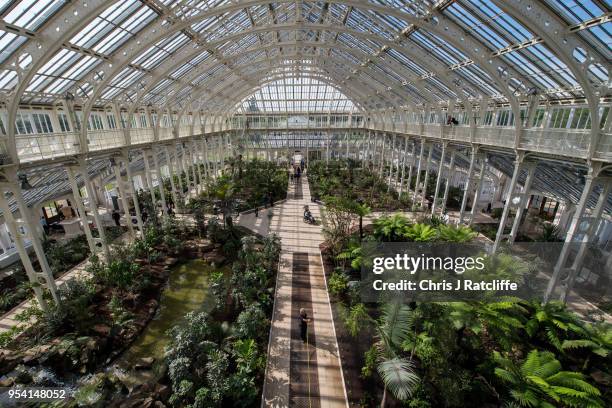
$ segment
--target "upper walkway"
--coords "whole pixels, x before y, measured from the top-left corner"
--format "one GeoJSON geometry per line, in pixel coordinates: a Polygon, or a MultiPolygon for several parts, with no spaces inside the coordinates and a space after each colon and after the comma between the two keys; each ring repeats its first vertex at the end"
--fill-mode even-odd
{"type": "MultiPolygon", "coordinates": [[[[275,132],[308,131],[321,131],[340,132],[352,130],[365,132],[369,131],[393,133],[462,145],[476,144],[497,149],[511,151],[519,149],[547,155],[563,156],[575,159],[589,159],[612,162],[612,133],[601,133],[595,147],[591,149],[591,134],[589,129],[570,129],[530,128],[522,129],[519,135],[514,127],[457,125],[453,126],[433,123],[425,124],[397,122],[353,122],[320,123],[308,121],[292,124],[287,122],[259,123],[246,126],[229,120],[214,126],[182,126],[175,128],[134,128],[86,131],[87,144],[83,148],[79,132],[17,135],[15,140],[17,156],[20,164],[26,164],[59,159],[86,153],[91,155],[109,153],[123,147],[146,148],[159,143],[168,143],[172,141],[217,134],[221,132],[235,132],[246,135],[263,131],[275,132]]],[[[339,140],[314,137],[307,142],[310,149],[325,149],[328,143],[335,143],[339,140]]],[[[265,141],[260,141],[248,147],[263,148],[306,148],[306,143],[302,146],[285,144],[274,147],[265,141]]],[[[4,154],[6,163],[11,162],[5,145],[4,154]]]]}

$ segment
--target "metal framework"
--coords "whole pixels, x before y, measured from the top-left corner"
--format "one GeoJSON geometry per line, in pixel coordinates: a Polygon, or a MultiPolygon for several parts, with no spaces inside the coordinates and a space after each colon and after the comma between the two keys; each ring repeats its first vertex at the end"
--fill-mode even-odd
{"type": "MultiPolygon", "coordinates": [[[[593,234],[579,234],[577,226],[584,217],[610,213],[609,180],[612,157],[612,133],[610,129],[611,12],[609,2],[590,0],[574,2],[559,0],[421,0],[274,1],[180,0],[14,0],[0,2],[0,131],[2,210],[14,236],[18,223],[11,214],[18,209],[30,240],[36,227],[24,206],[62,194],[73,193],[80,211],[97,216],[94,203],[81,200],[79,187],[94,195],[91,179],[113,177],[122,196],[135,198],[132,174],[143,172],[147,189],[162,178],[162,167],[171,174],[184,171],[194,180],[216,175],[231,152],[263,153],[268,159],[290,148],[318,150],[324,157],[345,156],[372,161],[379,170],[391,163],[386,179],[403,193],[412,194],[404,184],[415,167],[418,185],[424,169],[426,186],[431,165],[438,172],[432,213],[438,212],[437,198],[448,196],[448,181],[441,189],[442,173],[465,172],[466,176],[460,222],[472,223],[475,214],[466,212],[468,195],[477,199],[484,178],[504,173],[510,180],[509,195],[517,194],[518,209],[509,238],[502,231],[512,211],[506,204],[494,248],[504,239],[514,240],[527,193],[533,188],[566,199],[577,208],[566,240],[593,234]],[[24,192],[14,188],[19,174],[27,174],[34,188],[24,192]],[[459,126],[446,126],[448,116],[462,118],[459,126]],[[399,161],[411,163],[408,176],[399,170],[399,161]]],[[[564,273],[567,256],[564,252],[548,296],[564,273]]],[[[27,267],[31,279],[50,279],[41,258],[42,273],[27,267]]],[[[171,179],[174,202],[184,189],[171,179]]],[[[86,229],[92,251],[102,249],[86,229]]],[[[142,229],[139,205],[135,202],[137,225],[142,229]]]]}

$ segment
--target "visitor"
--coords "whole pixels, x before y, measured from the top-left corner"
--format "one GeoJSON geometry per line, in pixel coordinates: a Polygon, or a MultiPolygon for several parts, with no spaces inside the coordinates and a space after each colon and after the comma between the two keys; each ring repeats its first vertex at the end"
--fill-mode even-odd
{"type": "Polygon", "coordinates": [[[49,226],[44,215],[40,217],[40,223],[44,231],[45,235],[49,235],[49,226]]]}
{"type": "Polygon", "coordinates": [[[294,180],[294,175],[292,171],[290,171],[290,181],[293,182],[294,180]]]}
{"type": "Polygon", "coordinates": [[[301,169],[302,168],[298,167],[296,169],[296,175],[298,179],[300,178],[301,174],[301,169]]]}
{"type": "Polygon", "coordinates": [[[254,215],[255,213],[255,218],[258,218],[259,211],[259,207],[257,205],[255,208],[254,215]]]}
{"type": "Polygon", "coordinates": [[[274,206],[273,197],[273,195],[271,191],[270,192],[269,190],[268,195],[269,206],[272,207],[274,206]]]}
{"type": "Polygon", "coordinates": [[[486,209],[486,213],[489,213],[490,214],[492,210],[492,204],[490,201],[487,205],[486,209]]]}
{"type": "Polygon", "coordinates": [[[453,117],[452,120],[452,124],[454,125],[458,125],[459,123],[457,119],[453,117]]]}
{"type": "Polygon", "coordinates": [[[121,216],[120,215],[117,211],[118,210],[113,210],[112,214],[112,218],[114,221],[115,222],[115,226],[120,226],[120,220],[121,216]]]}
{"type": "Polygon", "coordinates": [[[308,327],[308,323],[312,321],[312,319],[308,317],[306,310],[302,307],[300,310],[300,317],[299,315],[300,323],[300,336],[303,342],[306,343],[307,341],[308,327]]]}
{"type": "Polygon", "coordinates": [[[148,214],[146,210],[143,210],[142,214],[141,215],[142,220],[143,224],[146,224],[148,218],[148,214]]]}

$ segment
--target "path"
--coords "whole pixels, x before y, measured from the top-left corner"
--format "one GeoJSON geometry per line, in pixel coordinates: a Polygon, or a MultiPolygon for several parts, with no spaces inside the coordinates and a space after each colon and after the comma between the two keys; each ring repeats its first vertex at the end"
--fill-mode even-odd
{"type": "Polygon", "coordinates": [[[323,240],[320,226],[303,223],[303,205],[309,205],[316,220],[321,220],[318,206],[310,202],[310,194],[307,179],[303,177],[298,185],[290,184],[287,200],[271,209],[260,211],[258,219],[252,213],[240,215],[239,224],[263,235],[274,232],[281,237],[282,247],[270,336],[270,341],[262,404],[265,407],[308,407],[343,408],[348,407],[335,332],[322,264],[319,245],[323,240]],[[314,321],[309,325],[308,345],[300,340],[298,316],[300,308],[305,308],[314,321]],[[273,212],[272,218],[268,217],[269,210],[273,212]]]}

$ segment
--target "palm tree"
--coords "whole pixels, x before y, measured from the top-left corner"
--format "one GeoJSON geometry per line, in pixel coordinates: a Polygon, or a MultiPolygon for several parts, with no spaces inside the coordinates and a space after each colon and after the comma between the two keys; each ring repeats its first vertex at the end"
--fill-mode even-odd
{"type": "Polygon", "coordinates": [[[358,202],[355,207],[354,210],[354,214],[358,216],[359,218],[359,241],[361,242],[363,238],[363,217],[367,216],[368,215],[372,212],[370,207],[366,204],[361,202],[358,202]]]}
{"type": "Polygon", "coordinates": [[[604,407],[603,403],[599,397],[601,393],[598,389],[587,382],[583,374],[577,372],[563,371],[560,363],[551,352],[541,352],[537,350],[532,350],[520,366],[508,358],[504,357],[496,351],[493,357],[498,366],[495,370],[495,374],[509,387],[510,396],[520,407],[553,408],[557,406],[582,407],[604,407]]]}
{"type": "Polygon", "coordinates": [[[413,314],[409,307],[398,302],[394,302],[383,305],[381,318],[376,323],[377,341],[375,345],[377,356],[377,370],[383,382],[384,386],[381,408],[385,406],[388,390],[399,400],[406,400],[413,392],[419,380],[411,360],[401,356],[396,352],[401,349],[401,344],[409,338],[410,329],[413,324],[413,314]]]}
{"type": "Polygon", "coordinates": [[[549,223],[544,223],[542,226],[542,231],[538,238],[538,242],[557,242],[561,241],[561,233],[560,229],[556,225],[549,223]]]}
{"type": "Polygon", "coordinates": [[[217,201],[220,209],[223,215],[224,225],[231,226],[231,214],[235,206],[234,185],[230,179],[221,177],[218,181],[214,186],[213,195],[217,201]]]}

